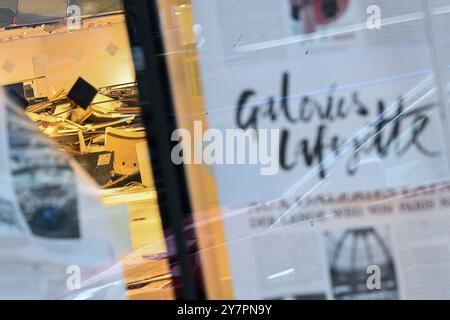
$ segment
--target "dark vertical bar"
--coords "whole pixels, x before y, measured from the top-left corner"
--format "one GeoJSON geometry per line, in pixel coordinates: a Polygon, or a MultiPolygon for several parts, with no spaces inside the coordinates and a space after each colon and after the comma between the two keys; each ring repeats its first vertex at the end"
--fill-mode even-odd
{"type": "Polygon", "coordinates": [[[158,197],[159,206],[161,217],[165,231],[171,230],[174,238],[177,251],[177,267],[171,264],[173,277],[176,278],[180,273],[182,290],[176,290],[177,298],[192,299],[198,298],[190,253],[187,247],[186,234],[183,229],[184,223],[191,216],[191,208],[186,179],[183,167],[175,165],[171,160],[171,151],[174,145],[170,136],[177,126],[173,116],[175,111],[171,93],[169,77],[165,59],[162,35],[160,28],[157,4],[155,0],[124,0],[127,23],[141,102],[143,116],[145,123],[152,162],[153,171],[158,197]]]}

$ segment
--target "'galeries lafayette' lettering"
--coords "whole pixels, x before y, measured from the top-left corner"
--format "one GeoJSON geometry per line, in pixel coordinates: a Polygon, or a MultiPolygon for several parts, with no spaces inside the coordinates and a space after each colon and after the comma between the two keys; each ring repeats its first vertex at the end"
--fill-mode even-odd
{"type": "Polygon", "coordinates": [[[282,75],[281,93],[279,98],[272,96],[263,100],[255,90],[247,89],[241,93],[238,99],[235,119],[238,127],[242,129],[257,129],[263,121],[273,123],[282,122],[279,153],[280,167],[286,171],[292,170],[303,163],[307,167],[317,168],[320,179],[327,177],[327,166],[339,157],[344,155],[349,156],[346,167],[349,175],[356,174],[363,155],[373,154],[381,158],[387,158],[388,156],[401,157],[413,148],[421,154],[427,157],[434,157],[439,155],[438,150],[430,150],[421,140],[424,133],[430,125],[429,111],[437,105],[432,103],[406,108],[401,96],[392,108],[388,108],[383,99],[379,99],[375,106],[368,106],[362,101],[358,92],[353,92],[350,97],[336,95],[335,89],[331,88],[324,104],[308,94],[297,99],[301,102],[294,103],[289,90],[290,81],[288,72],[282,75]],[[349,126],[352,122],[351,115],[367,120],[366,124],[351,137],[343,137],[339,134],[332,134],[336,129],[334,124],[340,121],[339,126],[349,126]],[[294,140],[295,135],[286,127],[286,123],[291,126],[305,125],[310,123],[317,124],[314,138],[298,138],[294,140]]]}

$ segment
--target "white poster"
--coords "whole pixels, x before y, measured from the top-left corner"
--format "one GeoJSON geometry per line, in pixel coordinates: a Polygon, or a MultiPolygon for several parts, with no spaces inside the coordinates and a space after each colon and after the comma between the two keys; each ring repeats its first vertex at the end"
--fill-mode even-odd
{"type": "MultiPolygon", "coordinates": [[[[248,206],[253,203],[265,203],[278,198],[281,204],[292,197],[309,197],[342,193],[355,194],[380,190],[398,190],[446,180],[449,174],[445,138],[449,134],[444,132],[422,4],[421,0],[341,0],[319,1],[287,0],[193,0],[197,36],[202,38],[199,48],[201,70],[209,127],[224,132],[228,129],[280,129],[277,147],[273,152],[279,160],[279,170],[274,175],[262,175],[259,164],[214,164],[213,170],[218,186],[220,202],[224,212],[227,241],[232,241],[236,236],[256,238],[247,228],[249,224],[248,206]],[[235,206],[248,208],[236,215],[235,206]]],[[[261,261],[265,251],[242,239],[229,245],[235,298],[270,298],[296,295],[294,288],[308,288],[306,294],[318,293],[328,298],[339,297],[331,288],[324,263],[319,262],[302,273],[295,281],[280,281],[266,287],[255,271],[268,261],[261,261]],[[243,264],[242,256],[250,257],[243,264]]],[[[279,236],[295,245],[309,244],[303,250],[308,251],[306,259],[324,259],[325,247],[315,247],[307,232],[295,229],[296,237],[277,235],[270,242],[279,236]]],[[[282,206],[272,213],[276,216],[287,216],[300,210],[295,202],[290,206],[282,206]]],[[[258,273],[266,277],[290,271],[279,266],[258,273]]],[[[393,298],[415,296],[399,294],[398,278],[395,278],[396,287],[384,297],[393,298]]],[[[384,226],[367,232],[372,235],[390,233],[384,226]]],[[[329,233],[338,240],[346,229],[334,231],[334,225],[329,233]]],[[[258,145],[262,140],[255,134],[249,144],[258,145]]],[[[270,260],[276,262],[279,258],[272,256],[270,260]]]]}

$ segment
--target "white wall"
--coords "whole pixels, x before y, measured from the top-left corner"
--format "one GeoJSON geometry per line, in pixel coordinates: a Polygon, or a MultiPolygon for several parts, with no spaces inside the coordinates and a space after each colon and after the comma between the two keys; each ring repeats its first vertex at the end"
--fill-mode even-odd
{"type": "MultiPolygon", "coordinates": [[[[36,37],[19,39],[11,41],[1,41],[0,46],[0,85],[45,75],[45,80],[39,82],[39,95],[51,95],[53,91],[57,91],[62,88],[69,90],[78,77],[82,77],[96,87],[111,85],[134,81],[135,79],[125,22],[121,21],[106,25],[78,30],[72,33],[64,32],[53,34],[40,35],[36,37]],[[3,69],[3,65],[15,65],[10,73],[3,69]],[[108,53],[108,48],[117,52],[108,53]]],[[[2,34],[8,31],[2,31],[0,37],[2,39],[2,34]]]]}

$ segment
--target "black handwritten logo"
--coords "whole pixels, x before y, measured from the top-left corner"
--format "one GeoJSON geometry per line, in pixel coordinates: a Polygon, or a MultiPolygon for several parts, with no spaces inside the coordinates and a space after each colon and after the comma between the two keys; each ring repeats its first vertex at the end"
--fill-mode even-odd
{"type": "Polygon", "coordinates": [[[358,91],[354,91],[349,96],[337,96],[335,90],[331,89],[324,103],[309,95],[302,96],[299,102],[293,103],[289,92],[290,82],[289,73],[285,72],[282,76],[281,95],[279,99],[272,96],[263,101],[258,103],[258,95],[255,90],[247,89],[240,94],[235,115],[237,126],[242,129],[257,129],[262,121],[268,121],[274,123],[282,121],[293,126],[317,122],[315,137],[312,142],[306,137],[293,142],[293,135],[289,128],[281,128],[279,156],[281,168],[286,171],[291,171],[303,162],[308,167],[318,166],[319,178],[324,179],[327,175],[327,170],[325,158],[331,155],[338,157],[346,150],[352,150],[346,166],[347,173],[352,176],[357,172],[362,156],[372,154],[382,159],[392,156],[399,158],[403,156],[412,149],[427,157],[437,157],[440,152],[429,150],[420,139],[430,125],[429,111],[438,105],[432,103],[406,108],[402,96],[398,99],[393,108],[387,108],[384,100],[379,98],[375,106],[369,106],[363,102],[358,91]],[[330,133],[336,126],[352,126],[349,119],[351,115],[368,120],[362,131],[349,138],[330,133]]]}

